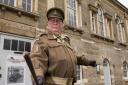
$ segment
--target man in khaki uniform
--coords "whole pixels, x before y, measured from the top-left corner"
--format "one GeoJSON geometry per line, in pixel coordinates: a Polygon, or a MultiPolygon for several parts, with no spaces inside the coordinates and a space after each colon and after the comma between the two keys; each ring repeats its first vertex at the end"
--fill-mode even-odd
{"type": "Polygon", "coordinates": [[[64,12],[59,8],[54,7],[54,8],[49,9],[47,13],[48,24],[47,27],[48,32],[44,33],[40,36],[38,40],[36,40],[33,46],[33,48],[30,54],[30,57],[32,61],[37,78],[40,85],[73,85],[73,84],[76,80],[76,65],[80,65],[91,66],[95,67],[96,65],[96,61],[88,60],[84,57],[86,56],[76,56],[74,51],[70,45],[70,41],[69,37],[62,34],[63,25],[64,17],[64,12]]]}

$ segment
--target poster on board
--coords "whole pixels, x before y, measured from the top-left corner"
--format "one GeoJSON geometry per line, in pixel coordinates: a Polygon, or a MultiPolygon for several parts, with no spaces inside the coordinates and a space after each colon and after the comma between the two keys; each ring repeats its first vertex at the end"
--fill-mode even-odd
{"type": "Polygon", "coordinates": [[[25,68],[26,64],[24,59],[22,55],[8,55],[7,58],[7,67],[6,65],[7,69],[6,72],[7,70],[6,75],[6,85],[26,85],[24,84],[25,82],[25,73],[26,69],[25,68]]]}

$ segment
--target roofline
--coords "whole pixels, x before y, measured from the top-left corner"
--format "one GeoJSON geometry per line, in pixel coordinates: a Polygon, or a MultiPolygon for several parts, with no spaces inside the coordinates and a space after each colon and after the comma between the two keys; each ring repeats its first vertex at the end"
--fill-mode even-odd
{"type": "Polygon", "coordinates": [[[127,13],[128,13],[128,8],[121,3],[117,0],[111,0],[120,7],[127,13]]]}

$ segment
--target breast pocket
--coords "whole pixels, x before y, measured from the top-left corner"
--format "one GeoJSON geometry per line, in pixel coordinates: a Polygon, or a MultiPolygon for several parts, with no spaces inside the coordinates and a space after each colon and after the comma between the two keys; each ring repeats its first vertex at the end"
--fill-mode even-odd
{"type": "Polygon", "coordinates": [[[68,51],[68,52],[72,59],[75,64],[77,64],[77,57],[76,57],[74,49],[69,45],[67,43],[66,48],[68,51]]]}
{"type": "Polygon", "coordinates": [[[48,47],[49,55],[49,61],[52,62],[59,62],[67,60],[66,59],[66,54],[64,48],[65,47],[61,44],[57,43],[50,43],[48,47]]]}

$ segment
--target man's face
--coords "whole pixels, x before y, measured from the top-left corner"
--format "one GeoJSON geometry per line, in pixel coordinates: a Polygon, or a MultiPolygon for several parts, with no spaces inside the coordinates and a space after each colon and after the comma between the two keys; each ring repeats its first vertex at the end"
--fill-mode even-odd
{"type": "Polygon", "coordinates": [[[61,19],[53,17],[52,17],[48,19],[48,29],[49,31],[55,33],[53,32],[57,33],[60,33],[62,31],[63,25],[63,21],[61,19]]]}

